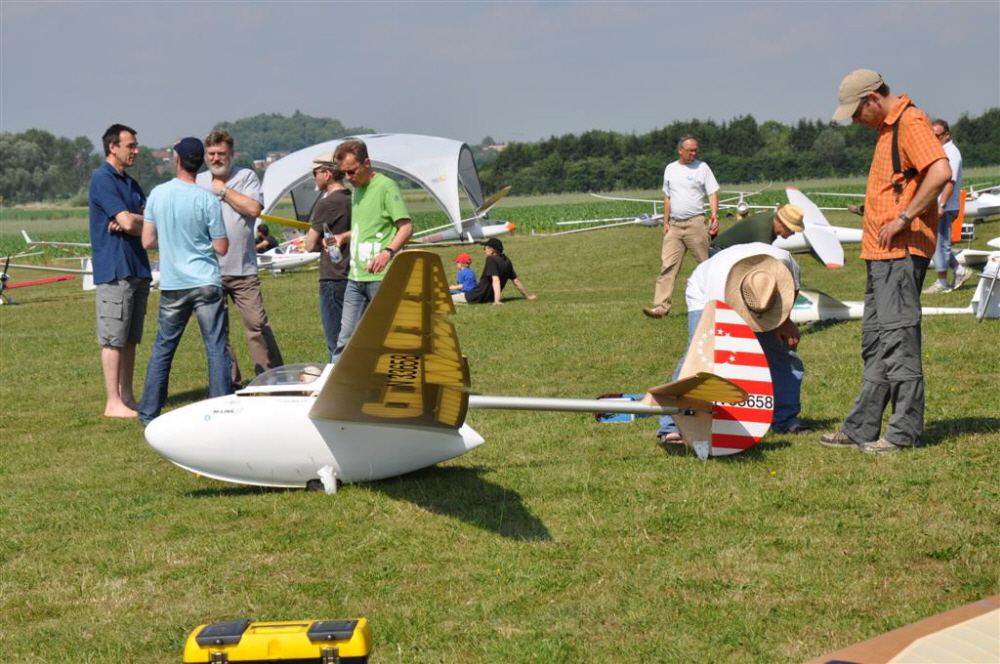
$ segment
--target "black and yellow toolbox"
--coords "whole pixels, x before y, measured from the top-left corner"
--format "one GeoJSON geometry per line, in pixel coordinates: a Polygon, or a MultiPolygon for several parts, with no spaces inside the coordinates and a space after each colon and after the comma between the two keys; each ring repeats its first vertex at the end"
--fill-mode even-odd
{"type": "Polygon", "coordinates": [[[346,620],[319,620],[267,622],[254,622],[244,619],[201,625],[192,631],[184,645],[183,664],[237,662],[246,663],[262,663],[281,662],[285,664],[350,664],[367,662],[372,643],[372,634],[367,618],[346,620]]]}

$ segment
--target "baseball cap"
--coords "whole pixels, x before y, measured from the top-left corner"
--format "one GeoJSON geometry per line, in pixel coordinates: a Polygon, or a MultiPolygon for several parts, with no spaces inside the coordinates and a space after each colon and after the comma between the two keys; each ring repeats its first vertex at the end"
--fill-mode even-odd
{"type": "Polygon", "coordinates": [[[495,238],[490,238],[480,244],[485,247],[489,247],[493,249],[499,253],[503,253],[504,248],[502,243],[499,239],[495,238]]]}
{"type": "Polygon", "coordinates": [[[868,93],[875,91],[882,86],[884,82],[880,74],[872,70],[864,69],[859,69],[850,73],[842,80],[838,93],[839,105],[831,118],[835,121],[841,121],[851,118],[857,109],[860,102],[868,93]]]}
{"type": "Polygon", "coordinates": [[[458,263],[471,263],[472,261],[470,254],[466,253],[459,253],[455,258],[453,262],[458,263]]]}
{"type": "Polygon", "coordinates": [[[323,168],[333,170],[337,170],[337,164],[333,151],[328,151],[315,156],[312,162],[312,169],[323,168]]]}
{"type": "Polygon", "coordinates": [[[174,151],[183,159],[193,158],[204,159],[204,145],[200,139],[193,137],[187,137],[180,140],[174,147],[174,151]]]}

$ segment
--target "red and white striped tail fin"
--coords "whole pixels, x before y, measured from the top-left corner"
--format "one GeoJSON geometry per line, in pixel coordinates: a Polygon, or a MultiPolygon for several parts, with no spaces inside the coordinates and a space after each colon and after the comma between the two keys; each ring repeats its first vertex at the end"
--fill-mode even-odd
{"type": "Polygon", "coordinates": [[[714,401],[710,425],[702,418],[680,416],[674,417],[684,437],[701,457],[720,456],[742,452],[759,442],[768,431],[773,417],[774,393],[769,369],[765,355],[753,331],[738,314],[723,302],[717,301],[706,306],[693,336],[680,376],[685,377],[701,371],[711,372],[736,384],[748,393],[747,399],[737,404],[724,404],[714,401]]]}

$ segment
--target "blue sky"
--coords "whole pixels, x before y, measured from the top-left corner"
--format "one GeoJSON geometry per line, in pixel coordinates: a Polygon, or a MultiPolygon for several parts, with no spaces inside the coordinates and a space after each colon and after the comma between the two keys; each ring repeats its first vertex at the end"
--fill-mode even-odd
{"type": "Polygon", "coordinates": [[[112,121],[136,126],[142,144],[160,147],[186,135],[204,136],[215,122],[269,112],[290,114],[296,110],[386,132],[425,133],[478,143],[487,134],[501,141],[532,140],[595,129],[643,133],[677,120],[693,118],[725,120],[750,113],[758,120],[828,119],[836,105],[836,88],[844,74],[860,66],[879,70],[895,92],[906,92],[931,115],[953,120],[1000,105],[1000,1],[975,2],[343,2],[57,2],[4,0],[0,7],[0,130],[18,132],[35,126],[65,136],[85,135],[95,142],[112,121]]]}

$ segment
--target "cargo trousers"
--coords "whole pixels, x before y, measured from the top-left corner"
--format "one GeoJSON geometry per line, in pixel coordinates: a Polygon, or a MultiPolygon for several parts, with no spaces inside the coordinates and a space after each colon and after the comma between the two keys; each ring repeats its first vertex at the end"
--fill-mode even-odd
{"type": "Polygon", "coordinates": [[[923,442],[925,397],[921,354],[922,350],[920,290],[929,264],[929,259],[909,254],[901,259],[866,260],[867,274],[862,324],[861,347],[864,365],[861,389],[843,425],[843,432],[856,443],[876,441],[880,436],[883,413],[890,404],[892,412],[883,438],[900,447],[921,446],[923,442]]]}
{"type": "Polygon", "coordinates": [[[676,279],[686,252],[690,250],[699,264],[707,259],[710,240],[706,218],[703,214],[684,220],[670,220],[668,233],[664,234],[661,249],[661,270],[656,282],[654,293],[654,308],[660,309],[665,313],[669,313],[676,279]]]}

